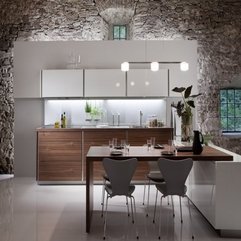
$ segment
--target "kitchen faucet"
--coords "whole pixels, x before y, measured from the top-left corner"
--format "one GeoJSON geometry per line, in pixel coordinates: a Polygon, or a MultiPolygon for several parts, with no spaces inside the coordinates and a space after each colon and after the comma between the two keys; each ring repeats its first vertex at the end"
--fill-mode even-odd
{"type": "Polygon", "coordinates": [[[117,124],[119,127],[120,123],[120,113],[117,113],[117,124]]]}
{"type": "Polygon", "coordinates": [[[112,125],[115,126],[115,121],[116,117],[114,116],[117,116],[117,126],[121,125],[120,124],[120,113],[117,113],[116,115],[112,113],[112,125]]]}
{"type": "Polygon", "coordinates": [[[140,111],[140,125],[142,128],[142,121],[143,113],[144,112],[140,111]]]}
{"type": "Polygon", "coordinates": [[[115,116],[112,112],[112,124],[114,127],[115,123],[115,116]]]}

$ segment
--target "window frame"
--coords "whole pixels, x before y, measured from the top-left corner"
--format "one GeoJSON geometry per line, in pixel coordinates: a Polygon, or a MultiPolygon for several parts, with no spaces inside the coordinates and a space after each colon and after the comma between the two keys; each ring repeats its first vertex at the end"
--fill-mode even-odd
{"type": "Polygon", "coordinates": [[[222,88],[224,89],[220,89],[220,96],[219,100],[220,108],[220,124],[222,132],[223,133],[231,133],[229,134],[236,133],[241,133],[241,114],[240,114],[237,116],[236,110],[238,104],[239,105],[241,106],[241,99],[240,97],[239,102],[236,98],[237,95],[236,92],[239,91],[241,97],[241,88],[222,88]],[[229,105],[233,105],[233,115],[230,115],[229,105]],[[223,96],[222,93],[224,91],[226,92],[225,96],[226,98],[226,102],[223,102],[222,99],[223,96]],[[233,127],[232,130],[229,126],[229,124],[232,119],[233,121],[233,127]],[[222,122],[225,118],[226,120],[226,126],[224,129],[222,122]],[[231,92],[229,91],[233,91],[232,97],[230,101],[230,97],[228,92],[231,92]],[[227,105],[226,106],[225,110],[223,110],[223,105],[227,105]],[[225,114],[222,113],[224,112],[225,114]]]}
{"type": "Polygon", "coordinates": [[[112,27],[112,33],[113,31],[112,35],[112,39],[115,40],[127,40],[128,34],[128,30],[127,25],[123,24],[114,24],[112,27]],[[121,38],[120,33],[121,33],[120,29],[124,27],[125,29],[125,38],[121,38]],[[118,27],[118,38],[115,38],[115,28],[118,27]]]}

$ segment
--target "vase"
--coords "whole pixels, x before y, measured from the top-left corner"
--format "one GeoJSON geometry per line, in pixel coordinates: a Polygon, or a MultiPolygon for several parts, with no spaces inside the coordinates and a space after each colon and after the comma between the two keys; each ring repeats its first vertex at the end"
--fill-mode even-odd
{"type": "Polygon", "coordinates": [[[91,113],[87,112],[85,112],[85,120],[87,121],[91,121],[92,119],[91,113]]]}
{"type": "Polygon", "coordinates": [[[192,115],[184,115],[183,117],[182,115],[181,122],[181,141],[186,142],[190,142],[192,133],[192,115]]]}
{"type": "Polygon", "coordinates": [[[193,153],[195,154],[199,154],[203,151],[203,147],[202,145],[204,141],[202,133],[197,130],[192,131],[194,132],[193,145],[193,153]]]}

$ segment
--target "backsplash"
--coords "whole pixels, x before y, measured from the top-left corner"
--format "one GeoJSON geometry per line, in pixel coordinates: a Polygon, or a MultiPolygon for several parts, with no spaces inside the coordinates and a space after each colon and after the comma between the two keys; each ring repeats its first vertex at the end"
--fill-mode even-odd
{"type": "Polygon", "coordinates": [[[140,125],[140,110],[143,114],[142,120],[144,125],[150,116],[156,115],[158,119],[166,124],[167,121],[166,116],[166,99],[140,99],[130,100],[114,99],[112,100],[45,100],[44,105],[44,125],[54,125],[55,121],[60,121],[61,114],[65,112],[67,119],[67,125],[87,125],[106,124],[113,125],[113,114],[114,116],[114,125],[117,125],[118,119],[118,114],[120,121],[120,125],[126,124],[131,125],[140,125]],[[91,104],[92,107],[95,107],[102,112],[98,121],[93,119],[97,119],[99,118],[94,118],[90,121],[85,119],[90,119],[86,117],[85,109],[86,101],[91,104]]]}

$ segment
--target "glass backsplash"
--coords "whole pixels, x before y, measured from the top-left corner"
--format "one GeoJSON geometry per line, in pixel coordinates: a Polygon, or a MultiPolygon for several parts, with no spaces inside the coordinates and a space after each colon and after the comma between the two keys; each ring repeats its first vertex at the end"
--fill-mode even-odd
{"type": "Polygon", "coordinates": [[[158,120],[159,120],[166,124],[166,99],[146,99],[124,100],[120,99],[106,100],[70,100],[45,100],[44,107],[44,125],[53,125],[56,121],[60,121],[62,113],[66,112],[67,121],[67,125],[107,125],[117,125],[119,122],[119,125],[140,125],[140,110],[143,114],[142,119],[142,123],[146,124],[147,120],[153,116],[157,116],[158,120]],[[91,115],[86,114],[85,109],[87,101],[91,106],[92,110],[94,110],[91,115]]]}

